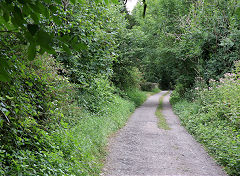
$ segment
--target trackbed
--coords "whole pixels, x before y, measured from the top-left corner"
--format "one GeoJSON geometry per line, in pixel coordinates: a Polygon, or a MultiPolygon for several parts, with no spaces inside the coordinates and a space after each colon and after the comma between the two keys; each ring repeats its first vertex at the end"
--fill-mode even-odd
{"type": "Polygon", "coordinates": [[[167,92],[163,91],[148,98],[148,100],[140,107],[133,114],[124,128],[119,131],[115,136],[110,139],[109,144],[109,155],[102,174],[100,175],[111,176],[190,176],[225,176],[227,175],[214,161],[206,152],[202,146],[194,140],[192,136],[188,134],[184,127],[181,126],[178,117],[173,112],[169,103],[169,95],[165,96],[163,102],[163,110],[162,112],[167,121],[167,122],[171,129],[167,130],[159,129],[157,125],[158,120],[155,114],[155,112],[159,102],[159,98],[167,92]]]}

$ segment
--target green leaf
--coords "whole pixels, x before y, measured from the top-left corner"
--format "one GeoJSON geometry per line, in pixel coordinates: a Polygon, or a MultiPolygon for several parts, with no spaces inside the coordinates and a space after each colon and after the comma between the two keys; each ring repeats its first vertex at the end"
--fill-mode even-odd
{"type": "Polygon", "coordinates": [[[71,3],[75,4],[76,2],[76,0],[70,0],[71,2],[71,3]]]}
{"type": "Polygon", "coordinates": [[[109,3],[109,1],[108,0],[104,0],[105,4],[108,5],[109,3]]]}
{"type": "Polygon", "coordinates": [[[45,3],[52,3],[51,0],[44,0],[45,3]]]}
{"type": "Polygon", "coordinates": [[[237,7],[235,12],[240,19],[240,7],[237,7]]]}
{"type": "Polygon", "coordinates": [[[26,81],[26,84],[31,87],[33,86],[33,83],[31,82],[26,81]]]}
{"type": "Polygon", "coordinates": [[[20,111],[18,110],[20,109],[16,108],[14,109],[15,113],[18,113],[20,111]]]}
{"type": "Polygon", "coordinates": [[[60,0],[55,0],[55,2],[61,5],[62,5],[62,1],[60,0]]]}
{"type": "Polygon", "coordinates": [[[24,35],[27,40],[31,43],[32,42],[34,42],[34,39],[31,33],[27,31],[25,31],[24,35]]]}
{"type": "Polygon", "coordinates": [[[86,2],[86,0],[79,0],[77,1],[81,4],[85,4],[86,2]]]}
{"type": "MultiPolygon", "coordinates": [[[[4,120],[1,118],[0,119],[0,127],[3,127],[4,120]]],[[[3,152],[1,153],[6,153],[4,152],[3,152]]],[[[4,150],[3,149],[3,151],[4,151],[4,150]]]]}
{"type": "Polygon", "coordinates": [[[31,3],[30,6],[34,13],[41,13],[40,9],[39,8],[38,4],[35,4],[31,3]]]}
{"type": "Polygon", "coordinates": [[[7,95],[6,96],[7,99],[11,100],[15,97],[11,97],[7,95]]]}
{"type": "Polygon", "coordinates": [[[24,18],[23,18],[21,10],[16,6],[14,8],[13,14],[13,18],[11,18],[11,22],[16,26],[23,26],[24,20],[24,18]]]}
{"type": "Polygon", "coordinates": [[[57,16],[53,16],[55,15],[51,16],[53,17],[53,21],[58,25],[62,25],[62,23],[61,19],[57,16]]]}
{"type": "Polygon", "coordinates": [[[53,14],[54,13],[59,9],[55,6],[53,5],[50,5],[49,8],[53,14]]]}
{"type": "Polygon", "coordinates": [[[52,37],[46,32],[42,30],[41,30],[37,32],[37,41],[36,39],[37,44],[38,44],[42,47],[46,49],[51,49],[49,45],[52,40],[52,37]]]}
{"type": "Polygon", "coordinates": [[[41,55],[45,53],[45,49],[44,48],[40,48],[39,53],[41,55]]]}
{"type": "Polygon", "coordinates": [[[34,60],[34,59],[36,55],[36,45],[31,43],[28,48],[28,59],[30,60],[34,60]]]}
{"type": "Polygon", "coordinates": [[[111,2],[115,3],[113,4],[118,4],[119,3],[118,0],[111,0],[111,2]]]}
{"type": "Polygon", "coordinates": [[[88,48],[86,44],[84,43],[79,43],[74,46],[79,50],[84,50],[88,48]]]}
{"type": "Polygon", "coordinates": [[[28,24],[27,27],[28,31],[32,34],[33,37],[39,29],[39,26],[36,24],[28,24]]]}
{"type": "Polygon", "coordinates": [[[10,114],[10,111],[7,111],[4,113],[6,117],[7,116],[10,114]]]}
{"type": "Polygon", "coordinates": [[[24,4],[22,9],[22,13],[26,16],[29,16],[27,15],[31,14],[31,8],[27,5],[29,4],[24,4]]]}
{"type": "Polygon", "coordinates": [[[8,63],[5,59],[1,58],[3,59],[0,58],[0,81],[5,82],[6,82],[10,81],[10,76],[8,71],[9,67],[8,63]]]}
{"type": "Polygon", "coordinates": [[[37,3],[40,11],[42,15],[43,14],[46,18],[49,18],[49,12],[46,6],[44,6],[41,2],[37,1],[39,2],[37,3]]]}
{"type": "Polygon", "coordinates": [[[71,51],[68,45],[64,44],[62,46],[64,51],[68,54],[71,54],[71,51]]]}
{"type": "Polygon", "coordinates": [[[9,20],[9,14],[6,10],[3,14],[3,17],[6,22],[10,21],[9,20]]]}
{"type": "Polygon", "coordinates": [[[40,18],[39,14],[37,15],[36,13],[30,12],[30,15],[32,19],[33,19],[35,23],[39,23],[39,18],[40,18]]]}
{"type": "Polygon", "coordinates": [[[0,74],[0,81],[5,82],[11,81],[10,80],[9,73],[5,70],[2,68],[1,67],[0,74]]]}
{"type": "Polygon", "coordinates": [[[49,48],[44,48],[46,52],[48,52],[50,54],[56,54],[56,52],[53,48],[49,46],[49,48]]]}
{"type": "Polygon", "coordinates": [[[74,37],[71,42],[71,47],[72,45],[73,49],[78,50],[83,50],[88,48],[88,46],[84,43],[81,41],[79,41],[78,37],[74,37]]]}
{"type": "Polygon", "coordinates": [[[18,0],[21,4],[25,4],[26,2],[26,0],[18,0]]]}

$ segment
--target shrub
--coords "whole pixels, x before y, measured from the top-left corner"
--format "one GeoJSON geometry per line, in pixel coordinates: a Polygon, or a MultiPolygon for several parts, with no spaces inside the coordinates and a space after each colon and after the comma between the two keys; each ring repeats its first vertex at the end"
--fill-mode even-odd
{"type": "Polygon", "coordinates": [[[147,98],[146,94],[138,89],[129,89],[125,91],[126,93],[126,94],[130,100],[131,101],[133,101],[134,102],[136,107],[140,106],[147,98]]]}
{"type": "Polygon", "coordinates": [[[173,105],[180,101],[181,99],[181,98],[178,92],[174,90],[171,94],[170,101],[171,104],[173,105]]]}
{"type": "Polygon", "coordinates": [[[109,80],[106,78],[102,76],[98,76],[98,78],[93,79],[91,83],[90,83],[88,87],[82,88],[78,91],[78,100],[79,106],[83,107],[88,110],[95,113],[101,113],[102,109],[102,107],[104,107],[106,103],[113,101],[113,92],[114,90],[112,86],[110,86],[109,80]]]}
{"type": "Polygon", "coordinates": [[[13,62],[17,62],[17,67],[13,67],[12,81],[9,83],[4,83],[0,85],[1,89],[0,96],[0,133],[1,143],[0,147],[1,153],[0,157],[1,165],[1,171],[3,175],[17,175],[22,174],[31,175],[39,173],[44,173],[48,175],[56,175],[65,173],[65,169],[60,167],[63,159],[61,159],[61,152],[55,146],[50,133],[61,117],[61,112],[58,107],[64,101],[66,101],[71,94],[65,94],[71,87],[66,79],[60,76],[58,76],[56,70],[61,66],[55,63],[53,59],[47,55],[31,62],[22,58],[13,62]],[[57,161],[52,158],[53,154],[57,161]]]}
{"type": "Polygon", "coordinates": [[[239,140],[240,132],[239,130],[240,126],[240,88],[240,84],[239,61],[236,65],[236,70],[232,73],[226,73],[225,76],[218,81],[214,80],[209,80],[209,85],[206,89],[206,84],[195,88],[195,98],[193,102],[183,101],[178,101],[177,103],[173,103],[175,112],[179,115],[183,125],[187,128],[188,131],[195,136],[197,140],[203,144],[207,149],[211,155],[213,155],[220,164],[225,167],[225,169],[229,175],[235,176],[239,175],[240,171],[240,152],[240,138],[239,140]]]}
{"type": "Polygon", "coordinates": [[[57,74],[57,68],[63,69],[60,65],[54,62],[52,57],[45,57],[30,63],[26,62],[21,66],[25,68],[23,73],[28,75],[23,79],[16,76],[15,83],[10,88],[5,85],[1,85],[0,108],[1,112],[0,117],[0,136],[1,140],[0,149],[0,175],[95,175],[99,175],[103,159],[105,155],[104,148],[106,145],[107,137],[125,124],[130,114],[134,109],[134,103],[124,99],[112,93],[112,88],[107,80],[97,78],[93,83],[91,88],[87,89],[82,97],[91,97],[84,100],[89,101],[89,110],[96,110],[96,112],[91,111],[87,111],[85,107],[79,106],[79,102],[83,99],[79,99],[79,86],[68,82],[67,79],[57,74]],[[41,108],[35,112],[38,107],[35,103],[35,101],[41,105],[46,105],[46,110],[41,108]],[[33,86],[28,79],[33,79],[35,84],[33,86]],[[12,98],[19,94],[19,98],[12,98]],[[10,119],[8,123],[5,118],[10,119]],[[7,95],[2,94],[8,91],[7,95]]]}
{"type": "Polygon", "coordinates": [[[159,90],[158,85],[157,83],[145,82],[141,84],[141,90],[146,91],[151,91],[156,90],[154,91],[159,90]]]}
{"type": "Polygon", "coordinates": [[[159,93],[161,90],[157,87],[158,88],[155,88],[151,91],[154,93],[159,93]]]}
{"type": "Polygon", "coordinates": [[[171,95],[170,102],[172,104],[174,104],[181,100],[181,98],[183,98],[185,90],[184,86],[182,85],[184,84],[178,83],[175,87],[175,88],[171,95]]]}
{"type": "Polygon", "coordinates": [[[116,64],[113,70],[114,70],[114,72],[112,80],[116,87],[120,88],[122,90],[130,89],[131,88],[136,89],[140,89],[140,85],[143,81],[143,77],[141,72],[140,72],[138,68],[132,66],[124,65],[120,65],[116,64]]]}

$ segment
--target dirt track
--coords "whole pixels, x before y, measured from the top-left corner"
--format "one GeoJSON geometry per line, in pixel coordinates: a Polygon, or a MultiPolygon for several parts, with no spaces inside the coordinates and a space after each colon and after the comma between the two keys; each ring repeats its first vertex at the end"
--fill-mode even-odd
{"type": "Polygon", "coordinates": [[[117,133],[109,142],[109,155],[105,166],[101,175],[112,176],[165,176],[226,176],[225,172],[221,169],[205,151],[202,146],[193,139],[180,124],[177,116],[172,111],[169,101],[169,95],[164,98],[163,105],[163,114],[167,120],[171,130],[165,130],[157,128],[157,120],[155,113],[160,97],[166,92],[162,92],[150,97],[141,107],[136,110],[129,120],[126,126],[117,133]]]}

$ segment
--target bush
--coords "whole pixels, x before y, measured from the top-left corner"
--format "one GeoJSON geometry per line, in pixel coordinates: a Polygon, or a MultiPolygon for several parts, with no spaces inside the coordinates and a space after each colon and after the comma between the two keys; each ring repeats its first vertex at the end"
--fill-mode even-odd
{"type": "Polygon", "coordinates": [[[88,87],[82,88],[77,92],[78,96],[78,100],[79,106],[83,107],[88,110],[95,113],[101,113],[102,110],[106,103],[114,101],[113,100],[113,92],[114,90],[112,86],[110,86],[109,80],[106,78],[102,76],[98,76],[98,78],[93,79],[91,83],[90,83],[88,87]]]}
{"type": "Polygon", "coordinates": [[[201,143],[203,144],[208,151],[218,162],[220,164],[225,167],[225,169],[229,175],[235,176],[239,175],[240,171],[240,165],[239,160],[240,156],[239,152],[240,148],[239,137],[239,128],[237,128],[226,120],[222,119],[218,119],[214,114],[210,113],[204,113],[200,111],[202,107],[198,104],[190,102],[185,101],[181,101],[173,105],[175,111],[179,116],[183,125],[184,125],[189,132],[191,134],[201,143]]]}
{"type": "Polygon", "coordinates": [[[1,140],[0,149],[0,175],[52,175],[99,175],[103,159],[105,155],[104,148],[106,145],[107,137],[125,124],[130,114],[134,109],[134,103],[114,95],[108,81],[104,79],[97,78],[82,96],[87,103],[88,107],[80,106],[79,105],[83,98],[79,99],[79,86],[68,82],[67,79],[57,74],[58,68],[63,69],[60,65],[54,62],[53,58],[44,56],[44,58],[38,59],[33,62],[24,62],[21,66],[26,69],[14,78],[14,84],[7,86],[8,84],[1,85],[0,108],[0,136],[1,140]],[[22,74],[27,74],[24,78],[22,74]],[[41,109],[39,106],[45,106],[41,109]]]}
{"type": "Polygon", "coordinates": [[[0,158],[1,168],[0,173],[3,175],[17,175],[22,174],[31,175],[43,173],[47,175],[54,175],[63,174],[64,169],[60,168],[61,162],[61,158],[57,158],[58,162],[52,159],[52,155],[61,156],[60,151],[55,146],[50,133],[58,122],[62,115],[59,107],[63,102],[67,103],[68,98],[73,93],[67,91],[72,87],[67,80],[57,74],[56,69],[62,67],[58,64],[56,64],[52,58],[48,56],[44,56],[31,62],[23,58],[14,60],[18,66],[11,68],[16,72],[12,74],[12,81],[8,83],[4,83],[0,85],[1,89],[0,94],[0,136],[1,140],[0,151],[1,153],[0,158]]]}
{"type": "Polygon", "coordinates": [[[116,64],[113,70],[114,70],[114,72],[112,80],[115,86],[121,89],[122,90],[126,90],[131,88],[132,89],[140,89],[140,85],[143,80],[142,74],[137,67],[128,66],[128,62],[126,65],[119,65],[115,63],[116,64]]]}
{"type": "Polygon", "coordinates": [[[151,91],[154,93],[159,93],[161,90],[157,87],[158,88],[155,88],[151,91]]]}
{"type": "Polygon", "coordinates": [[[183,85],[184,84],[178,83],[175,87],[175,88],[171,95],[170,102],[172,105],[176,103],[181,100],[184,96],[185,89],[183,85]]]}
{"type": "Polygon", "coordinates": [[[240,152],[240,138],[239,140],[240,132],[239,128],[240,126],[240,108],[240,82],[239,61],[236,65],[236,68],[234,72],[225,74],[225,77],[220,79],[220,81],[210,80],[208,87],[204,86],[195,88],[195,97],[194,102],[182,101],[174,102],[173,105],[175,111],[179,116],[183,124],[187,129],[190,133],[194,135],[198,141],[202,143],[207,149],[211,155],[213,155],[220,164],[225,167],[225,169],[229,175],[235,176],[239,175],[240,171],[240,152]]]}
{"type": "Polygon", "coordinates": [[[141,90],[146,91],[152,91],[156,89],[157,90],[158,89],[159,91],[158,87],[158,84],[157,83],[145,82],[146,83],[142,83],[141,86],[141,90]]]}
{"type": "Polygon", "coordinates": [[[138,89],[129,89],[125,91],[127,96],[130,100],[130,101],[134,102],[136,107],[137,107],[144,103],[144,102],[147,98],[147,95],[143,92],[138,89]]]}
{"type": "Polygon", "coordinates": [[[173,105],[180,101],[181,99],[181,98],[178,92],[174,90],[171,94],[170,101],[171,104],[173,105]]]}

